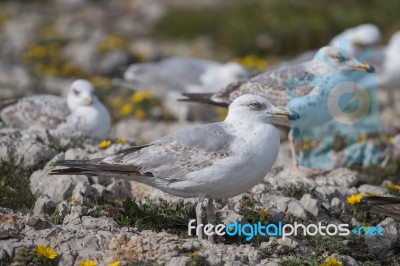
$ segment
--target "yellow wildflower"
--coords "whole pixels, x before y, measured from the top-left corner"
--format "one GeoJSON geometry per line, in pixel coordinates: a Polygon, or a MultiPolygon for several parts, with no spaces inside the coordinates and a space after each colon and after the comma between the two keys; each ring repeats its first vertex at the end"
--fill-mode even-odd
{"type": "Polygon", "coordinates": [[[82,262],[81,262],[80,266],[97,266],[97,263],[95,261],[91,260],[86,260],[82,262]]]}
{"type": "Polygon", "coordinates": [[[129,115],[133,113],[133,108],[131,104],[126,104],[122,107],[121,111],[123,115],[129,115]]]}
{"type": "Polygon", "coordinates": [[[142,90],[137,92],[132,95],[132,101],[136,103],[141,102],[147,99],[151,99],[153,96],[151,92],[146,90],[142,90]]]}
{"type": "Polygon", "coordinates": [[[121,262],[120,261],[116,261],[112,263],[107,266],[120,266],[121,264],[121,262]]]}
{"type": "Polygon", "coordinates": [[[137,109],[139,110],[135,111],[135,115],[136,119],[141,120],[145,118],[146,114],[142,109],[137,109]]]}
{"type": "Polygon", "coordinates": [[[96,87],[102,88],[107,90],[111,88],[112,86],[112,82],[108,79],[101,76],[94,76],[91,80],[91,81],[95,88],[96,87]]]}
{"type": "Polygon", "coordinates": [[[389,142],[392,143],[394,143],[395,139],[395,137],[391,136],[389,138],[389,142]]]}
{"type": "Polygon", "coordinates": [[[365,195],[370,196],[382,196],[382,194],[368,191],[367,192],[366,190],[365,195]]]}
{"type": "Polygon", "coordinates": [[[126,139],[124,138],[119,138],[115,141],[119,144],[124,144],[126,141],[126,139]]]}
{"type": "Polygon", "coordinates": [[[367,139],[367,135],[363,134],[361,135],[359,135],[358,138],[358,142],[362,143],[366,141],[367,139]]]}
{"type": "Polygon", "coordinates": [[[38,255],[42,257],[44,257],[50,259],[55,259],[57,256],[58,255],[56,251],[52,248],[48,246],[40,245],[38,246],[37,246],[35,250],[38,255]]]}
{"type": "Polygon", "coordinates": [[[235,59],[235,61],[247,68],[251,68],[259,70],[265,70],[266,66],[267,68],[267,63],[264,59],[254,55],[248,55],[243,58],[235,59]]]}
{"type": "Polygon", "coordinates": [[[112,144],[110,140],[103,140],[103,141],[99,143],[98,147],[101,149],[105,149],[107,148],[112,144]]]}
{"type": "Polygon", "coordinates": [[[400,185],[391,183],[390,181],[387,186],[388,189],[394,191],[399,191],[400,189],[400,185]]]}
{"type": "Polygon", "coordinates": [[[262,209],[260,212],[262,216],[266,217],[267,218],[271,216],[270,212],[268,210],[262,209]]]}
{"type": "Polygon", "coordinates": [[[339,260],[332,257],[328,257],[323,264],[320,265],[323,266],[342,266],[342,261],[339,260]]]}
{"type": "Polygon", "coordinates": [[[112,50],[122,48],[125,46],[125,42],[121,37],[113,35],[106,37],[100,44],[98,48],[98,51],[101,53],[105,53],[112,50]]]}
{"type": "Polygon", "coordinates": [[[80,204],[80,200],[76,198],[72,198],[68,201],[71,203],[76,204],[80,204]]]}
{"type": "Polygon", "coordinates": [[[352,195],[348,197],[347,196],[346,202],[350,205],[355,205],[361,202],[362,198],[362,195],[360,194],[354,194],[352,195]]]}
{"type": "Polygon", "coordinates": [[[194,257],[199,255],[198,251],[194,250],[196,251],[189,252],[189,254],[187,254],[191,257],[194,257]]]}

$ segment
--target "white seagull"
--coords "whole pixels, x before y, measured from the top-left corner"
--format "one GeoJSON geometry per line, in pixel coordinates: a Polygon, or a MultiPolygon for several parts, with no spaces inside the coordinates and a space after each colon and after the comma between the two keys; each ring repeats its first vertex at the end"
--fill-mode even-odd
{"type": "MultiPolygon", "coordinates": [[[[211,92],[215,92],[232,82],[249,77],[249,73],[240,65],[234,62],[229,62],[224,64],[214,61],[196,58],[184,57],[170,57],[157,62],[133,64],[128,68],[124,74],[124,79],[134,85],[135,89],[145,89],[149,90],[158,98],[162,100],[168,110],[181,121],[187,120],[189,115],[189,110],[200,107],[191,106],[187,103],[177,103],[177,99],[179,99],[182,93],[188,92],[192,93],[211,92]]],[[[202,108],[198,112],[206,112],[209,110],[202,108]]]]}
{"type": "MultiPolygon", "coordinates": [[[[349,54],[343,55],[340,48],[326,46],[320,49],[313,59],[302,64],[283,67],[262,73],[250,79],[233,83],[216,93],[187,93],[183,94],[188,99],[181,99],[184,101],[192,101],[206,103],[221,106],[227,106],[237,97],[244,94],[252,94],[259,95],[268,99],[277,107],[285,110],[289,109],[298,113],[301,118],[297,121],[293,122],[279,123],[285,127],[305,129],[311,127],[318,126],[327,122],[333,118],[328,109],[328,97],[332,89],[343,80],[347,80],[346,75],[353,71],[374,72],[374,68],[368,64],[361,63],[349,54]]],[[[301,169],[297,160],[297,156],[291,131],[289,135],[289,140],[291,144],[291,148],[294,170],[302,175],[313,175],[320,172],[305,168],[301,169]]]]}
{"type": "Polygon", "coordinates": [[[109,113],[105,107],[94,94],[94,87],[89,81],[80,79],[73,82],[70,87],[68,94],[67,99],[56,96],[48,95],[40,95],[9,100],[0,103],[1,108],[0,115],[1,120],[7,125],[15,128],[31,130],[46,130],[53,136],[57,138],[75,136],[73,137],[83,136],[101,139],[107,138],[111,129],[111,119],[109,113]]]}
{"type": "MultiPolygon", "coordinates": [[[[222,122],[202,125],[185,129],[164,137],[147,145],[134,147],[123,150],[107,157],[91,160],[69,160],[57,162],[59,166],[69,167],[52,170],[51,174],[70,174],[105,175],[125,178],[146,184],[178,197],[195,197],[200,200],[196,208],[197,223],[201,224],[202,205],[205,198],[209,199],[207,207],[207,214],[209,223],[213,223],[213,199],[232,197],[245,192],[260,182],[271,169],[278,155],[280,142],[279,135],[271,121],[278,119],[288,120],[298,118],[298,114],[281,110],[273,106],[269,101],[262,97],[254,95],[244,95],[234,100],[229,108],[228,117],[222,122]]],[[[203,235],[199,235],[200,240],[203,235]]]]}

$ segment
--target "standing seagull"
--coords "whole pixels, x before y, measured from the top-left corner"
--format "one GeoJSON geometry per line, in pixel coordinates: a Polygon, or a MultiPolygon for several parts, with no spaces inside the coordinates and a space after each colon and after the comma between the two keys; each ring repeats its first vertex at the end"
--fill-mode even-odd
{"type": "Polygon", "coordinates": [[[94,86],[88,81],[79,79],[73,82],[70,87],[66,100],[58,96],[46,95],[40,95],[11,100],[7,100],[0,104],[1,108],[0,115],[1,120],[7,125],[15,128],[33,130],[47,130],[53,136],[57,138],[75,136],[84,136],[101,139],[107,138],[111,128],[111,119],[107,110],[94,94],[94,86]]]}
{"type": "MultiPolygon", "coordinates": [[[[298,123],[290,123],[287,121],[281,125],[294,128],[299,125],[303,128],[321,125],[331,120],[333,116],[328,112],[327,103],[327,98],[331,90],[338,82],[342,82],[345,76],[352,71],[359,71],[374,72],[374,68],[368,64],[363,64],[359,62],[351,55],[343,55],[339,48],[326,46],[320,49],[313,60],[297,65],[289,66],[265,72],[245,81],[239,81],[230,85],[216,93],[208,93],[198,94],[186,93],[182,95],[189,97],[183,101],[194,101],[212,104],[212,105],[227,106],[236,98],[241,95],[249,93],[259,95],[268,99],[273,104],[279,108],[287,110],[289,108],[299,114],[301,118],[298,123]],[[298,82],[300,86],[293,86],[298,82]],[[293,85],[288,87],[289,84],[293,85]]],[[[291,143],[291,150],[294,162],[294,170],[303,175],[314,175],[315,171],[308,169],[300,169],[298,163],[292,135],[292,130],[289,134],[289,140],[291,143]]]]}
{"type": "MultiPolygon", "coordinates": [[[[121,151],[104,158],[85,161],[79,160],[60,161],[57,165],[69,168],[54,169],[50,174],[73,174],[106,175],[126,178],[152,186],[170,194],[181,197],[197,197],[199,202],[196,208],[197,225],[201,223],[203,199],[208,198],[207,212],[208,222],[213,223],[213,199],[233,197],[247,191],[260,182],[271,169],[278,155],[280,142],[277,130],[271,125],[271,121],[278,119],[288,120],[297,119],[298,115],[283,111],[273,106],[269,101],[262,97],[254,95],[244,95],[234,100],[229,108],[228,116],[223,122],[208,124],[185,129],[164,137],[147,145],[134,147],[121,151]]],[[[199,235],[200,240],[203,235],[199,235]]]]}
{"type": "Polygon", "coordinates": [[[240,65],[234,62],[229,62],[224,64],[214,61],[196,58],[174,57],[170,57],[162,60],[158,62],[134,64],[130,66],[124,74],[124,79],[129,82],[133,83],[137,89],[145,89],[149,90],[157,97],[162,100],[168,110],[181,121],[187,120],[189,115],[189,110],[196,110],[195,114],[199,114],[210,111],[209,109],[201,108],[198,106],[189,105],[188,103],[182,104],[177,103],[177,99],[179,99],[182,93],[188,92],[192,93],[211,92],[216,92],[232,82],[249,77],[248,72],[240,65]]]}

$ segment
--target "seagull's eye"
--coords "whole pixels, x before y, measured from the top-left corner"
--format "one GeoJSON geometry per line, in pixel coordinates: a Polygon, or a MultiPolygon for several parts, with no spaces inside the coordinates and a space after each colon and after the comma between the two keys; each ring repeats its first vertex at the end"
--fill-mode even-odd
{"type": "Polygon", "coordinates": [[[249,104],[249,107],[252,109],[260,109],[261,107],[261,103],[257,102],[253,102],[249,104]]]}
{"type": "Polygon", "coordinates": [[[81,92],[75,89],[73,89],[73,92],[77,97],[80,93],[81,92]]]}
{"type": "Polygon", "coordinates": [[[337,55],[336,58],[338,61],[339,62],[341,63],[346,61],[346,58],[345,57],[341,55],[337,55]]]}

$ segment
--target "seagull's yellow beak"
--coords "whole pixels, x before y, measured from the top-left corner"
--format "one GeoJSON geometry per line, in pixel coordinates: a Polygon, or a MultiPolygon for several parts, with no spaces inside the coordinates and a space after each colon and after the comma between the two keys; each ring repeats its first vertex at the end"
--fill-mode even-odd
{"type": "Polygon", "coordinates": [[[354,70],[359,71],[363,71],[371,73],[374,73],[375,72],[375,68],[371,65],[366,63],[361,63],[357,65],[354,68],[354,70]]]}
{"type": "Polygon", "coordinates": [[[276,107],[273,107],[271,113],[270,111],[270,115],[275,118],[278,118],[286,120],[296,120],[300,118],[299,114],[295,112],[291,111],[287,111],[280,109],[276,107]]]}
{"type": "Polygon", "coordinates": [[[87,105],[91,105],[93,102],[93,98],[90,96],[86,96],[88,97],[84,97],[84,101],[87,105]]]}

